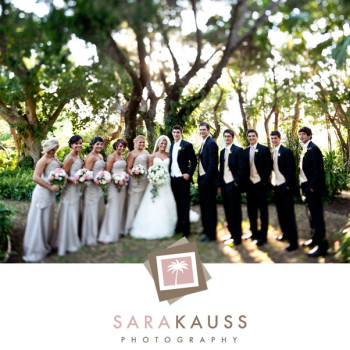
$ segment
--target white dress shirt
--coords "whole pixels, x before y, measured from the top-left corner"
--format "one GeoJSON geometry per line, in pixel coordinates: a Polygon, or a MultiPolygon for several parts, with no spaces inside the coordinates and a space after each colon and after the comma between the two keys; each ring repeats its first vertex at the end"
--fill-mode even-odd
{"type": "Polygon", "coordinates": [[[286,182],[286,180],[282,173],[279,171],[278,162],[279,153],[280,147],[282,145],[278,145],[275,149],[274,147],[273,156],[273,163],[272,182],[271,180],[272,185],[277,186],[279,186],[286,182]]]}
{"type": "MultiPolygon", "coordinates": [[[[202,165],[201,160],[200,158],[199,160],[199,175],[202,176],[206,174],[206,173],[202,165]]],[[[206,141],[209,136],[209,134],[203,141],[201,145],[200,153],[202,153],[202,151],[204,147],[206,141]]]]}
{"type": "Polygon", "coordinates": [[[178,155],[181,141],[183,140],[181,138],[180,140],[174,143],[172,151],[172,157],[171,172],[171,176],[174,177],[182,177],[182,173],[179,167],[177,159],[178,159],[178,155]]]}
{"type": "Polygon", "coordinates": [[[225,147],[225,151],[224,171],[224,181],[226,184],[230,183],[235,180],[234,179],[233,175],[230,169],[229,168],[228,164],[228,160],[231,150],[231,146],[232,144],[228,145],[230,146],[225,147]]]}
{"type": "Polygon", "coordinates": [[[255,155],[256,151],[257,143],[255,145],[251,146],[250,147],[250,180],[255,184],[261,181],[261,179],[257,171],[254,160],[255,155]]]}
{"type": "Polygon", "coordinates": [[[299,168],[300,166],[300,172],[299,176],[300,184],[301,184],[308,181],[308,180],[304,172],[302,167],[303,161],[304,156],[307,151],[308,146],[310,142],[309,140],[307,143],[303,145],[303,150],[302,154],[300,158],[300,163],[299,168]]]}

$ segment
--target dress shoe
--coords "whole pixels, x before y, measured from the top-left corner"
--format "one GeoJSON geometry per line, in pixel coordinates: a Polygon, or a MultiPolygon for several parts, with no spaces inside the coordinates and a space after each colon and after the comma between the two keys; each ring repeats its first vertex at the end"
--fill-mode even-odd
{"type": "Polygon", "coordinates": [[[257,236],[251,233],[249,233],[247,234],[242,236],[242,239],[246,240],[250,239],[252,240],[256,240],[258,239],[257,236]]]}
{"type": "Polygon", "coordinates": [[[308,240],[302,243],[303,246],[306,247],[310,248],[310,249],[315,247],[316,246],[315,242],[311,239],[309,240],[308,240]]]}
{"type": "Polygon", "coordinates": [[[261,239],[258,239],[256,244],[257,246],[261,246],[266,243],[267,243],[267,239],[263,238],[259,238],[261,239]]]}
{"type": "Polygon", "coordinates": [[[298,244],[296,243],[291,244],[293,243],[291,243],[285,250],[288,252],[290,252],[298,249],[298,244]]]}
{"type": "Polygon", "coordinates": [[[277,235],[276,234],[275,239],[282,242],[283,241],[287,241],[286,237],[283,235],[277,235]]]}
{"type": "Polygon", "coordinates": [[[307,256],[312,257],[325,257],[327,255],[328,245],[328,244],[325,246],[315,246],[308,254],[307,252],[307,256]]]}

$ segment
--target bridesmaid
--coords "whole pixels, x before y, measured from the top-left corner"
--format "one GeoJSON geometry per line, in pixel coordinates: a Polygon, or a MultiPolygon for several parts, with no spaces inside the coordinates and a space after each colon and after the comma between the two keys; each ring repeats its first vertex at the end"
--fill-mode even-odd
{"type": "MultiPolygon", "coordinates": [[[[98,241],[106,244],[117,241],[119,240],[119,236],[125,224],[124,209],[127,189],[124,185],[119,193],[116,186],[113,181],[108,187],[108,204],[107,209],[101,229],[98,241]]],[[[126,149],[127,143],[124,139],[118,139],[113,145],[115,152],[107,158],[106,170],[110,172],[113,177],[118,171],[126,172],[126,162],[123,155],[126,149]]]]}
{"type": "MultiPolygon", "coordinates": [[[[85,186],[82,225],[82,245],[95,245],[97,242],[98,233],[104,216],[104,193],[102,189],[92,181],[85,186]]],[[[94,173],[94,179],[98,172],[104,170],[105,166],[105,163],[101,154],[100,153],[104,146],[103,139],[100,137],[96,137],[91,141],[90,145],[93,149],[86,158],[85,163],[85,168],[86,168],[94,173]]]]}
{"type": "Polygon", "coordinates": [[[134,140],[134,145],[135,149],[128,154],[127,159],[127,172],[130,176],[128,193],[127,206],[127,211],[125,229],[126,234],[131,230],[132,226],[136,213],[138,209],[147,186],[148,185],[147,174],[146,174],[139,179],[134,178],[132,175],[132,170],[133,166],[141,164],[147,172],[148,166],[149,153],[144,149],[146,144],[146,140],[144,136],[138,135],[134,140]]]}
{"type": "Polygon", "coordinates": [[[81,136],[77,135],[71,137],[68,143],[72,151],[67,156],[64,161],[63,167],[68,176],[68,180],[62,192],[58,215],[56,232],[52,240],[52,246],[58,249],[58,256],[64,256],[66,251],[71,252],[77,251],[81,245],[79,237],[79,222],[80,210],[81,188],[79,184],[75,181],[74,176],[78,170],[82,169],[83,163],[79,156],[79,152],[81,151],[83,141],[81,136]]]}
{"type": "Polygon", "coordinates": [[[59,147],[58,139],[52,138],[42,142],[44,156],[36,163],[33,179],[37,184],[33,192],[32,199],[27,221],[23,244],[23,260],[29,262],[36,262],[42,260],[50,252],[51,248],[49,244],[49,240],[53,232],[54,206],[56,194],[60,186],[50,184],[48,178],[51,171],[62,166],[61,162],[57,160],[56,152],[59,147]]]}

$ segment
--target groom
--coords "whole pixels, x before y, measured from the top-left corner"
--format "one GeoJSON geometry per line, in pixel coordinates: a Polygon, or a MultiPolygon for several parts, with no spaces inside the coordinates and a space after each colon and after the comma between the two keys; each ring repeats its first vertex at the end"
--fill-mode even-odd
{"type": "Polygon", "coordinates": [[[180,125],[175,125],[172,130],[172,134],[175,142],[171,145],[170,152],[170,164],[171,186],[175,199],[177,208],[178,220],[176,228],[176,232],[182,232],[185,237],[189,237],[190,229],[189,213],[190,211],[190,182],[192,181],[192,177],[196,168],[197,160],[192,144],[183,140],[182,138],[183,130],[180,125]]]}

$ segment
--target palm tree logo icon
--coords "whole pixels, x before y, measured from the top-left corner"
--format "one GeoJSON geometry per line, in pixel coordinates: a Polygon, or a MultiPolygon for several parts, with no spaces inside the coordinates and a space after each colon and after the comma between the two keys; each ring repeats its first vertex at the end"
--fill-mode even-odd
{"type": "Polygon", "coordinates": [[[188,264],[183,260],[180,261],[176,259],[176,261],[169,264],[168,267],[168,272],[171,271],[173,275],[176,271],[175,280],[175,285],[177,285],[177,280],[179,271],[181,271],[181,273],[184,273],[184,270],[188,269],[188,264]]]}

